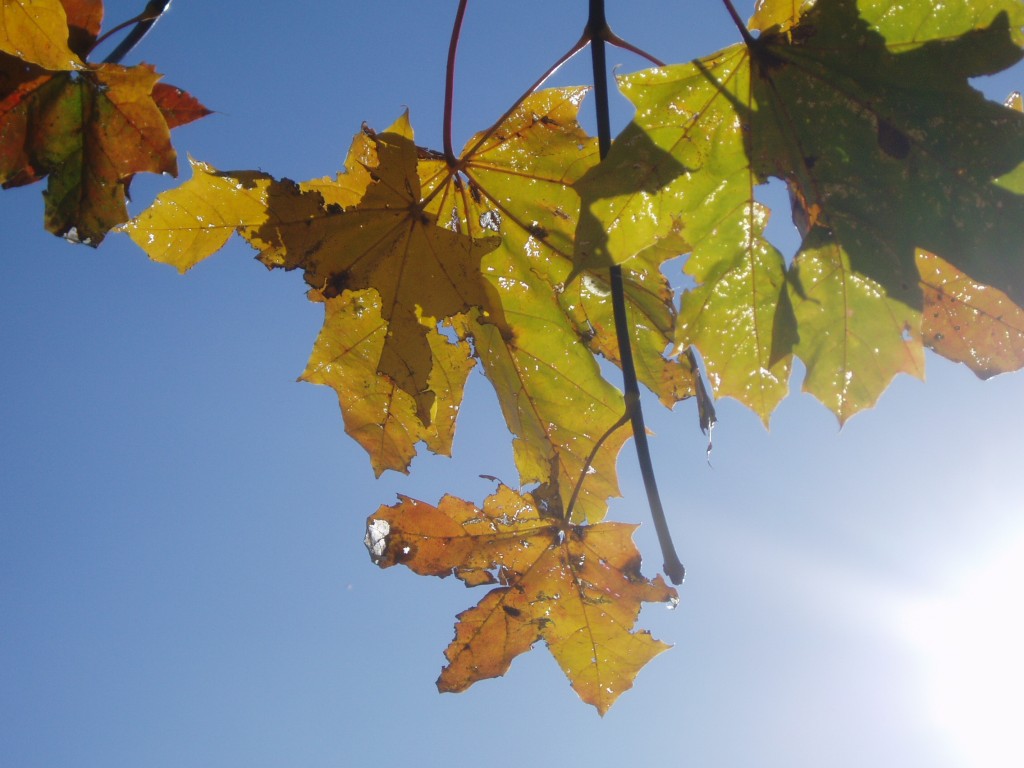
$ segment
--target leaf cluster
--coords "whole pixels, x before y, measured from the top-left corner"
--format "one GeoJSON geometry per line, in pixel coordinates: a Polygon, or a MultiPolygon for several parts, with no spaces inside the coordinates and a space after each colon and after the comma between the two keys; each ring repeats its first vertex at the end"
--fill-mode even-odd
{"type": "MultiPolygon", "coordinates": [[[[302,379],[336,390],[347,432],[366,450],[375,471],[407,471],[419,445],[449,455],[466,379],[477,365],[493,386],[510,433],[520,490],[502,487],[480,507],[448,496],[436,507],[406,498],[369,516],[367,544],[377,564],[497,586],[460,618],[438,687],[460,691],[478,679],[503,674],[513,658],[543,638],[583,699],[604,712],[663,645],[633,628],[642,602],[675,600],[674,589],[642,577],[629,526],[602,522],[617,488],[615,457],[629,436],[627,402],[602,373],[601,359],[623,365],[608,268],[622,269],[628,341],[639,379],[666,407],[697,394],[706,430],[713,424],[693,350],[699,351],[715,396],[737,398],[767,422],[788,389],[796,359],[807,369],[803,385],[843,421],[873,404],[897,373],[923,376],[926,347],[987,377],[1024,366],[1024,270],[1018,229],[1024,210],[1024,121],[1019,98],[1004,105],[987,101],[970,82],[1020,61],[1024,6],[1015,0],[885,3],[878,0],[762,0],[737,44],[704,58],[621,76],[619,88],[637,111],[604,158],[577,118],[587,88],[532,90],[457,153],[418,146],[407,114],[379,133],[365,126],[355,135],[341,173],[298,183],[256,171],[223,171],[193,159],[191,178],[122,227],[152,258],[186,272],[239,234],[269,269],[300,270],[325,321],[302,379]],[[786,184],[801,244],[790,258],[765,236],[769,214],[758,189],[772,177],[786,184]],[[678,262],[691,287],[675,293],[666,275],[678,262]]],[[[175,170],[166,129],[206,112],[189,96],[159,84],[151,68],[84,64],[98,32],[100,2],[5,3],[0,60],[0,173],[6,187],[50,176],[46,210],[50,230],[95,243],[124,218],[124,195],[133,173],[175,170]],[[23,31],[22,17],[41,22],[31,33],[23,31]]]]}

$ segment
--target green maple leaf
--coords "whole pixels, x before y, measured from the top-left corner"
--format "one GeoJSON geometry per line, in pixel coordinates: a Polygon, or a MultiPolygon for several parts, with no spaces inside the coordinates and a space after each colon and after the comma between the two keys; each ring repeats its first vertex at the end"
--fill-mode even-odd
{"type": "Polygon", "coordinates": [[[685,268],[700,285],[682,298],[678,345],[694,344],[702,351],[717,393],[738,397],[766,419],[784,392],[790,356],[795,352],[808,367],[804,385],[843,420],[875,401],[897,372],[923,375],[921,328],[922,297],[915,258],[918,248],[933,251],[976,281],[1003,291],[1016,303],[1024,296],[1024,268],[1015,227],[1023,212],[1018,167],[1024,158],[1024,117],[986,99],[969,85],[969,78],[1000,71],[1020,59],[1021,5],[1010,2],[904,6],[847,0],[822,0],[801,14],[790,4],[770,3],[755,18],[761,37],[700,61],[623,77],[622,90],[638,106],[634,124],[615,142],[608,163],[579,187],[590,215],[583,219],[576,256],[579,266],[627,261],[641,242],[619,234],[619,223],[636,218],[646,239],[682,235],[693,249],[685,268]],[[754,198],[754,189],[771,175],[788,183],[804,242],[790,267],[761,236],[766,218],[754,198]],[[646,134],[656,151],[635,150],[637,134],[646,134]],[[631,187],[620,180],[632,167],[635,180],[631,187]]]}

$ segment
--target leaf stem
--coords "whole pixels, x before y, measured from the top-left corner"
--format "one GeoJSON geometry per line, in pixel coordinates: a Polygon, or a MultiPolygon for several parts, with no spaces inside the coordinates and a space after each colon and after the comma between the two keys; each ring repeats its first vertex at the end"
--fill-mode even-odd
{"type": "Polygon", "coordinates": [[[613,423],[597,441],[583,464],[583,470],[574,487],[564,514],[565,522],[571,521],[573,511],[584,483],[600,449],[608,438],[616,431],[630,420],[630,413],[628,409],[615,423],[613,423]]]}
{"type": "Polygon", "coordinates": [[[603,40],[610,44],[628,51],[647,60],[656,66],[664,66],[663,62],[647,52],[615,35],[606,24],[599,29],[592,29],[589,23],[575,44],[552,65],[532,84],[519,96],[499,119],[493,124],[492,128],[484,132],[466,154],[471,155],[492,135],[495,128],[505,122],[526,99],[540,88],[546,80],[552,76],[565,64],[592,42],[595,34],[600,34],[603,40]]]}
{"type": "Polygon", "coordinates": [[[452,132],[454,97],[455,66],[457,55],[457,51],[468,0],[460,0],[453,26],[446,66],[445,96],[443,122],[443,147],[445,158],[450,168],[455,169],[458,165],[458,159],[454,152],[452,140],[452,132]]]}
{"type": "Polygon", "coordinates": [[[744,43],[750,46],[754,45],[756,42],[755,38],[753,37],[737,11],[731,0],[723,0],[723,3],[743,39],[744,43]]]}
{"type": "Polygon", "coordinates": [[[170,6],[172,0],[150,0],[143,11],[135,17],[116,26],[99,37],[93,45],[94,49],[113,34],[129,26],[135,24],[134,28],[108,56],[104,59],[103,63],[110,64],[118,64],[129,51],[137,45],[155,23],[170,6]]]}
{"type": "Polygon", "coordinates": [[[542,84],[567,62],[587,46],[591,39],[585,33],[577,42],[516,99],[500,118],[493,124],[491,128],[483,132],[476,142],[465,154],[470,155],[474,154],[479,148],[494,132],[498,126],[505,122],[528,97],[539,89],[542,84]]]}
{"type": "MultiPolygon", "coordinates": [[[[619,353],[623,374],[626,411],[631,422],[635,446],[654,524],[664,559],[663,570],[674,584],[681,584],[684,578],[685,570],[674,548],[658,489],[649,448],[639,392],[639,386],[631,347],[628,317],[626,311],[624,284],[621,266],[615,265],[610,268],[613,310],[619,353]]],[[[603,160],[611,146],[610,113],[605,52],[605,43],[609,32],[604,10],[604,0],[589,0],[589,14],[586,34],[590,35],[597,116],[599,153],[603,160]]]]}

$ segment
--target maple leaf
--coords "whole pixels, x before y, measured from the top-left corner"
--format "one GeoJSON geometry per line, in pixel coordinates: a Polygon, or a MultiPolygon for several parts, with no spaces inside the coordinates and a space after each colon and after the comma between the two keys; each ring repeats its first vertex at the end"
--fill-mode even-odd
{"type": "MultiPolygon", "coordinates": [[[[802,12],[792,3],[763,3],[755,22],[765,29],[757,39],[690,64],[653,70],[622,79],[623,90],[638,105],[634,130],[644,131],[683,171],[653,194],[643,190],[665,163],[642,169],[628,195],[606,195],[599,175],[581,190],[595,219],[614,234],[616,223],[635,216],[656,228],[674,222],[694,248],[686,268],[702,285],[682,299],[679,345],[693,343],[702,351],[717,390],[751,404],[766,419],[783,388],[758,405],[750,385],[778,378],[771,369],[795,352],[808,366],[804,385],[843,420],[874,402],[896,373],[924,374],[920,334],[922,298],[915,258],[918,247],[936,253],[976,281],[1003,291],[1016,303],[1024,293],[1024,263],[1019,256],[1015,222],[1023,212],[1017,168],[1024,156],[1024,122],[1019,114],[988,101],[970,86],[968,78],[997,71],[1017,62],[1019,30],[1022,12],[1018,3],[968,3],[961,7],[822,0],[802,12]],[[783,272],[780,258],[760,242],[764,216],[758,214],[753,189],[770,175],[787,181],[803,243],[792,265],[783,272]],[[757,339],[757,353],[727,347],[711,338],[716,307],[749,330],[741,337],[757,339]],[[724,230],[732,230],[726,243],[714,243],[724,230]],[[736,241],[748,244],[737,258],[736,241]]],[[[577,254],[579,262],[623,261],[632,255],[622,243],[583,232],[579,240],[603,245],[577,254]]],[[[616,140],[607,173],[623,172],[633,160],[627,143],[616,140]]]]}
{"type": "Polygon", "coordinates": [[[13,18],[26,23],[0,24],[0,88],[0,180],[5,188],[27,184],[49,176],[45,197],[47,230],[96,247],[112,227],[127,220],[126,191],[134,174],[142,171],[177,174],[176,156],[170,142],[169,129],[206,115],[209,111],[180,89],[158,83],[160,77],[150,65],[126,67],[115,64],[84,65],[80,63],[95,44],[103,5],[81,0],[24,4],[7,0],[4,4],[5,23],[13,18]],[[63,51],[46,57],[39,36],[59,41],[74,54],[74,63],[67,62],[63,51]]]}
{"type": "Polygon", "coordinates": [[[332,387],[338,395],[346,430],[369,454],[375,473],[379,476],[384,469],[392,469],[405,472],[416,452],[415,446],[422,439],[433,453],[450,455],[455,423],[466,379],[474,364],[468,343],[450,341],[436,329],[426,329],[433,361],[427,385],[436,395],[426,424],[418,417],[415,399],[395,384],[394,379],[377,371],[388,332],[388,323],[381,315],[381,298],[372,288],[361,291],[349,291],[325,300],[326,318],[302,380],[332,387]]]}
{"type": "MultiPolygon", "coordinates": [[[[493,382],[508,426],[514,435],[515,458],[521,481],[562,489],[558,503],[564,508],[578,479],[589,470],[573,514],[574,519],[598,520],[605,515],[608,496],[618,495],[614,460],[628,433],[622,429],[609,437],[589,464],[587,460],[625,408],[618,391],[602,377],[594,352],[618,363],[608,279],[604,270],[572,276],[572,252],[580,201],[571,184],[597,163],[597,143],[579,127],[576,116],[586,88],[540,90],[527,98],[491,128],[470,138],[454,170],[440,160],[423,159],[420,174],[433,197],[428,209],[439,222],[476,237],[491,231],[501,235],[501,244],[482,261],[484,273],[500,295],[510,335],[474,325],[467,327],[488,378],[493,382]]],[[[627,311],[634,321],[631,333],[642,381],[669,404],[693,394],[693,372],[685,362],[664,358],[674,319],[670,289],[659,271],[639,263],[627,273],[627,311]]]]}
{"type": "Polygon", "coordinates": [[[501,306],[490,285],[480,277],[479,260],[495,238],[474,240],[434,225],[421,211],[416,149],[406,116],[380,135],[367,130],[354,137],[344,172],[337,177],[298,184],[253,171],[218,171],[194,160],[191,180],[159,196],[156,203],[123,228],[155,260],[171,264],[184,272],[222,247],[236,230],[260,252],[260,259],[269,266],[304,270],[312,300],[325,303],[327,318],[302,379],[336,389],[348,432],[368,451],[376,474],[388,468],[406,472],[420,439],[433,451],[448,454],[462,389],[472,363],[467,342],[451,342],[437,330],[438,324],[472,309],[485,310],[484,325],[501,321],[501,306]]]}
{"type": "Polygon", "coordinates": [[[20,0],[0,0],[0,51],[47,70],[56,71],[83,69],[85,64],[69,46],[69,20],[63,3],[58,0],[34,0],[30,3],[20,0]]]}
{"type": "Polygon", "coordinates": [[[307,282],[327,299],[346,290],[376,289],[381,298],[381,315],[390,324],[378,367],[417,400],[421,421],[428,422],[435,395],[428,385],[432,354],[427,338],[428,328],[441,320],[478,308],[484,311],[487,322],[502,324],[502,306],[491,285],[480,276],[480,258],[499,244],[495,237],[471,237],[439,227],[424,214],[417,164],[417,150],[406,114],[386,131],[373,137],[376,159],[366,191],[358,203],[346,209],[327,210],[296,227],[277,227],[272,235],[259,234],[277,247],[260,258],[270,267],[303,268],[307,282]]]}
{"type": "Polygon", "coordinates": [[[992,376],[1024,367],[1024,310],[1015,304],[1001,291],[976,282],[936,255],[919,250],[917,259],[924,299],[922,335],[925,344],[939,354],[955,362],[964,363],[981,378],[986,379],[992,376]]]}
{"type": "Polygon", "coordinates": [[[480,508],[450,495],[443,498],[437,507],[405,497],[395,506],[383,506],[368,518],[366,543],[374,562],[383,568],[402,563],[418,574],[443,577],[453,574],[470,586],[499,583],[474,607],[459,614],[454,639],[445,652],[448,663],[436,684],[441,692],[460,692],[479,680],[504,675],[513,659],[542,638],[580,697],[603,715],[646,663],[669,646],[634,628],[642,602],[675,602],[678,594],[659,577],[649,581],[640,574],[640,557],[630,537],[637,526],[619,523],[572,525],[560,519],[542,516],[533,497],[502,486],[480,508]]]}
{"type": "Polygon", "coordinates": [[[690,253],[683,268],[699,285],[682,296],[676,340],[679,349],[693,345],[700,350],[717,396],[733,396],[766,420],[788,391],[791,357],[792,322],[785,293],[785,267],[782,255],[762,237],[768,218],[767,210],[753,199],[759,179],[745,155],[743,133],[731,101],[708,82],[707,72],[714,72],[733,89],[741,92],[748,88],[742,48],[736,48],[718,57],[693,64],[650,70],[619,78],[620,89],[638,108],[634,121],[615,141],[607,158],[576,185],[589,215],[582,218],[574,254],[578,266],[595,266],[610,262],[629,264],[647,243],[683,239],[674,250],[690,253]]]}

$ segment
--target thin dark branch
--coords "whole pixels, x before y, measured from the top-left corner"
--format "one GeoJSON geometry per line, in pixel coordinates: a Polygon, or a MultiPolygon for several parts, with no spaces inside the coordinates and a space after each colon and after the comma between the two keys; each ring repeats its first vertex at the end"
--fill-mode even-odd
{"type": "Polygon", "coordinates": [[[513,114],[526,99],[540,88],[542,84],[567,62],[587,46],[590,41],[589,35],[585,34],[524,92],[493,125],[490,129],[484,132],[466,154],[471,155],[493,134],[494,130],[513,114]]]}
{"type": "Polygon", "coordinates": [[[649,61],[656,66],[664,66],[663,62],[650,54],[620,38],[611,31],[606,24],[602,28],[594,30],[589,23],[576,43],[516,99],[506,111],[494,124],[491,129],[483,133],[472,147],[468,150],[467,154],[472,154],[493,134],[493,130],[511,116],[527,98],[535,92],[566,63],[591,43],[593,33],[601,34],[603,39],[610,44],[633,53],[649,61]]]}
{"type": "Polygon", "coordinates": [[[134,24],[134,28],[108,56],[104,59],[104,63],[113,64],[119,63],[141,40],[171,4],[171,0],[150,0],[141,14],[115,27],[98,38],[94,44],[94,48],[113,34],[122,29],[134,24]]]}
{"type": "MultiPolygon", "coordinates": [[[[620,360],[623,373],[626,412],[631,422],[635,446],[652,516],[664,560],[663,571],[675,585],[683,582],[685,570],[674,548],[657,485],[649,448],[639,392],[639,388],[630,341],[630,330],[626,310],[624,284],[621,266],[616,265],[610,268],[613,309],[620,360]]],[[[591,41],[600,156],[602,160],[608,153],[611,143],[610,115],[605,48],[605,42],[609,33],[605,17],[603,0],[590,0],[587,28],[591,41]]]]}
{"type": "Polygon", "coordinates": [[[447,58],[443,126],[443,145],[445,158],[450,168],[455,168],[458,164],[458,159],[454,152],[452,140],[452,125],[453,119],[455,67],[457,55],[457,49],[468,0],[460,0],[453,27],[447,58]]]}

